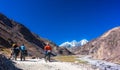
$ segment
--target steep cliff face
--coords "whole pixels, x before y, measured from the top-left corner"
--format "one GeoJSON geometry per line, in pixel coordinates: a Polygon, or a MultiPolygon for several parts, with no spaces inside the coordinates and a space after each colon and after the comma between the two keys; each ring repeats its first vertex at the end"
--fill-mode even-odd
{"type": "Polygon", "coordinates": [[[99,44],[97,45],[99,48],[97,52],[95,54],[94,52],[94,57],[97,58],[106,60],[115,62],[117,62],[115,63],[120,62],[120,52],[119,54],[120,48],[120,27],[115,27],[117,28],[112,28],[114,29],[110,30],[101,36],[98,40],[99,44]]]}
{"type": "MultiPolygon", "coordinates": [[[[33,33],[23,25],[19,23],[9,19],[7,17],[0,13],[0,48],[7,48],[9,49],[14,42],[18,42],[17,43],[19,46],[23,44],[25,44],[25,46],[26,46],[30,56],[42,57],[43,55],[43,49],[45,45],[46,42],[49,42],[53,49],[53,53],[55,54],[59,54],[59,47],[57,47],[57,45],[49,40],[42,38],[37,35],[33,33]]],[[[9,52],[8,56],[10,54],[9,52]]]]}
{"type": "Polygon", "coordinates": [[[14,62],[13,62],[9,60],[3,55],[0,54],[0,70],[23,70],[18,68],[16,66],[15,68],[14,62]]]}
{"type": "Polygon", "coordinates": [[[116,27],[112,29],[105,33],[100,37],[91,41],[87,44],[82,47],[80,47],[78,51],[77,50],[76,54],[92,54],[94,58],[101,59],[117,63],[120,63],[120,52],[119,54],[120,48],[120,27],[116,27]]]}

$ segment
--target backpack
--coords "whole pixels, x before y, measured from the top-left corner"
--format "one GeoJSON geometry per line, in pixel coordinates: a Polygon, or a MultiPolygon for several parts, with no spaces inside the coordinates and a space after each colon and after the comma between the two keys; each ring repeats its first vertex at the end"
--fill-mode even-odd
{"type": "Polygon", "coordinates": [[[18,56],[20,51],[18,47],[17,47],[12,50],[14,50],[14,54],[17,56],[18,56]]]}
{"type": "Polygon", "coordinates": [[[24,50],[23,53],[26,57],[28,54],[27,50],[24,50]]]}

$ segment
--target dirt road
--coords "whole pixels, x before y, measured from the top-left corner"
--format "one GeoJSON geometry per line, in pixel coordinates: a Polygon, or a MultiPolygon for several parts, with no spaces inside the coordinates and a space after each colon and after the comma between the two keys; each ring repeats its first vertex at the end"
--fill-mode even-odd
{"type": "Polygon", "coordinates": [[[89,67],[89,66],[77,64],[64,62],[45,62],[44,59],[28,59],[26,61],[22,61],[18,60],[13,62],[15,62],[17,67],[22,69],[25,70],[96,70],[89,67]]]}

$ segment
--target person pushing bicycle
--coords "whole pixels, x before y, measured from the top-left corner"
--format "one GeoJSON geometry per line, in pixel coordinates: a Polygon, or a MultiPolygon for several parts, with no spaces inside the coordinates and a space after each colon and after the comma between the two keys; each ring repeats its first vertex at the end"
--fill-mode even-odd
{"type": "Polygon", "coordinates": [[[44,47],[45,55],[45,59],[47,62],[47,59],[50,63],[50,60],[52,49],[50,45],[48,44],[50,43],[46,43],[46,46],[44,47]]]}

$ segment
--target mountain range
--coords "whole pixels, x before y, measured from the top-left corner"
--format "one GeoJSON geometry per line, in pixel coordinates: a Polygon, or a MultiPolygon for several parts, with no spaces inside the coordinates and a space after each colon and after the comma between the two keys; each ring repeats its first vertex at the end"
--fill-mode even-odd
{"type": "Polygon", "coordinates": [[[13,43],[17,43],[19,47],[20,46],[23,44],[25,44],[25,45],[27,48],[29,56],[36,57],[44,57],[44,47],[46,42],[47,42],[51,45],[53,50],[53,54],[58,55],[56,54],[61,54],[61,51],[63,51],[62,54],[66,54],[67,55],[71,53],[67,50],[68,49],[58,47],[55,43],[47,39],[43,38],[32,32],[22,24],[12,20],[12,19],[7,18],[6,16],[1,13],[0,14],[0,53],[4,53],[6,56],[10,56],[10,50],[11,46],[13,43]]]}
{"type": "Polygon", "coordinates": [[[70,42],[69,41],[65,42],[58,46],[63,47],[70,48],[83,46],[84,45],[89,42],[88,41],[87,39],[83,39],[79,41],[74,40],[70,42]]]}
{"type": "Polygon", "coordinates": [[[53,51],[53,54],[58,55],[66,55],[73,54],[90,55],[95,59],[100,59],[120,64],[120,53],[119,55],[120,47],[120,26],[114,28],[109,30],[99,37],[88,42],[86,39],[84,39],[78,42],[75,40],[74,40],[70,42],[65,42],[59,46],[62,46],[60,47],[53,42],[47,39],[43,38],[32,32],[22,24],[12,20],[8,18],[4,15],[0,13],[0,54],[3,53],[7,56],[10,56],[10,49],[12,44],[16,42],[19,46],[24,43],[27,48],[29,56],[34,57],[44,57],[44,47],[46,42],[49,42],[52,47],[53,51]],[[70,47],[74,47],[71,49],[72,51],[71,53],[67,48],[70,47]],[[62,47],[63,46],[65,47],[62,47]],[[79,47],[80,46],[82,47],[79,47]]]}

